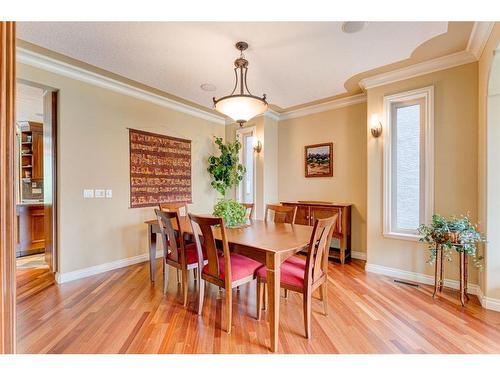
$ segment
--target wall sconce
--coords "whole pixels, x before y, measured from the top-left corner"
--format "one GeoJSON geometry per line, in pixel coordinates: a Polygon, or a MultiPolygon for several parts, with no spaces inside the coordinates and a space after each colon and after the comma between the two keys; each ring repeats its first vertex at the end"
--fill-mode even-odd
{"type": "Polygon", "coordinates": [[[378,114],[372,114],[371,119],[371,133],[375,138],[379,137],[382,133],[382,125],[378,117],[378,114]]]}
{"type": "Polygon", "coordinates": [[[253,149],[256,153],[260,153],[262,149],[262,142],[261,144],[260,140],[257,140],[255,144],[254,145],[253,149]]]}

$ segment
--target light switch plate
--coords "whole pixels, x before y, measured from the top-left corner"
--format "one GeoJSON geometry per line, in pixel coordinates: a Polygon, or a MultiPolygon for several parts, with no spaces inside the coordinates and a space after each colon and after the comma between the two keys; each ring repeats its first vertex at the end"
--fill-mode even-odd
{"type": "Polygon", "coordinates": [[[107,189],[105,194],[106,196],[106,198],[112,198],[112,189],[107,189]]]}
{"type": "Polygon", "coordinates": [[[95,198],[104,198],[105,196],[105,190],[103,189],[95,189],[95,198]]]}
{"type": "Polygon", "coordinates": [[[86,198],[94,198],[94,190],[92,189],[84,189],[83,192],[83,197],[86,198]]]}

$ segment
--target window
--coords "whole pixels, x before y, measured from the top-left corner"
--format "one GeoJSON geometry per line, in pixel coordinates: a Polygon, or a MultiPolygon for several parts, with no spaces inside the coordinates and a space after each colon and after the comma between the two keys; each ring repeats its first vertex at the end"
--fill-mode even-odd
{"type": "Polygon", "coordinates": [[[418,239],[417,230],[420,223],[429,223],[433,208],[433,86],[408,92],[384,97],[384,110],[386,122],[384,145],[384,236],[411,240],[418,239]]]}
{"type": "Polygon", "coordinates": [[[254,152],[253,148],[256,140],[255,127],[248,127],[248,128],[237,129],[237,137],[242,146],[240,150],[240,162],[246,167],[246,172],[241,182],[238,187],[238,198],[240,202],[249,203],[255,203],[255,184],[254,161],[254,152]]]}

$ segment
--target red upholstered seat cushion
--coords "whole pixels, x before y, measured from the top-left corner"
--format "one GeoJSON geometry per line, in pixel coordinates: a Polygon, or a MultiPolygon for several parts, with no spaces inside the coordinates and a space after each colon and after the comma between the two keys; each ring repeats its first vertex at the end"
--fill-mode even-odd
{"type": "MultiPolygon", "coordinates": [[[[188,265],[199,262],[198,261],[198,257],[197,253],[196,244],[192,243],[185,245],[186,264],[188,265]]],[[[207,259],[205,248],[203,246],[202,251],[204,259],[207,259]]],[[[169,254],[168,258],[171,258],[171,254],[169,254]]],[[[179,258],[179,262],[180,264],[180,260],[179,258]]]]}
{"type": "MultiPolygon", "coordinates": [[[[306,260],[302,258],[296,257],[291,257],[281,264],[281,283],[284,284],[302,287],[304,283],[306,260]]],[[[256,274],[258,278],[266,279],[267,273],[267,268],[264,266],[258,270],[256,274]]]]}
{"type": "MultiPolygon", "coordinates": [[[[231,254],[230,258],[231,266],[231,280],[232,282],[254,275],[256,270],[260,267],[262,267],[262,264],[256,261],[244,256],[237,254],[231,254]]],[[[223,281],[225,277],[224,272],[224,258],[221,254],[219,257],[219,267],[220,277],[223,281]]],[[[204,273],[208,273],[208,263],[203,270],[204,273]]]]}

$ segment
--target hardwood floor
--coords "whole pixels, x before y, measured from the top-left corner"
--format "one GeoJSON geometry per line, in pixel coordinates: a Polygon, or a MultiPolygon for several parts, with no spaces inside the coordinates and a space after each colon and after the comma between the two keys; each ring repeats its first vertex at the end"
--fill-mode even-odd
{"type": "MultiPolygon", "coordinates": [[[[261,321],[255,321],[255,282],[233,293],[233,329],[230,336],[220,329],[224,312],[223,293],[219,293],[217,287],[208,286],[202,318],[196,315],[196,297],[192,273],[190,277],[188,309],[182,308],[181,289],[177,286],[175,270],[171,269],[168,295],[162,295],[161,263],[157,262],[158,282],[150,284],[148,262],[61,285],[55,285],[45,270],[35,269],[18,270],[18,352],[23,353],[268,353],[269,331],[265,311],[261,321]]],[[[447,290],[444,296],[433,300],[431,286],[412,287],[395,283],[389,278],[364,272],[364,262],[355,260],[346,265],[330,264],[328,289],[329,315],[324,317],[320,300],[313,298],[312,339],[308,340],[304,337],[302,314],[302,300],[299,294],[290,292],[288,299],[281,300],[280,353],[500,353],[500,313],[483,310],[474,295],[466,308],[461,308],[457,292],[447,290]]]]}

